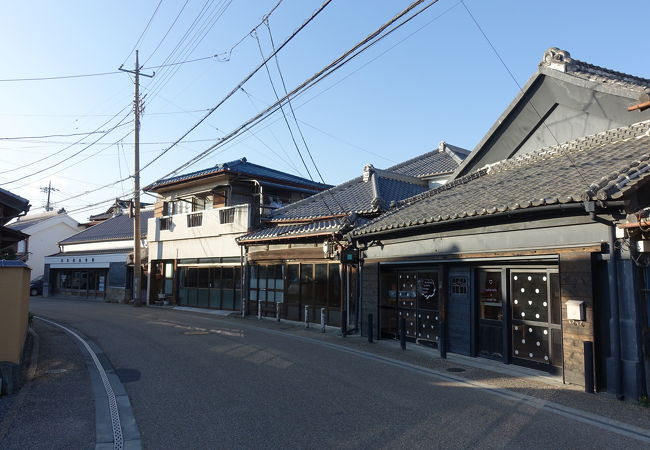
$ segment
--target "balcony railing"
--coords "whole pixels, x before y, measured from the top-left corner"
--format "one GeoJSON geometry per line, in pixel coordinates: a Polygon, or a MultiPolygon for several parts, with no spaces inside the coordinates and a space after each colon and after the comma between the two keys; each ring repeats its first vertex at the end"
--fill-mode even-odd
{"type": "Polygon", "coordinates": [[[149,219],[148,226],[148,240],[153,241],[159,241],[210,237],[228,234],[243,233],[248,231],[250,222],[248,205],[237,205],[237,206],[187,213],[149,219]]]}

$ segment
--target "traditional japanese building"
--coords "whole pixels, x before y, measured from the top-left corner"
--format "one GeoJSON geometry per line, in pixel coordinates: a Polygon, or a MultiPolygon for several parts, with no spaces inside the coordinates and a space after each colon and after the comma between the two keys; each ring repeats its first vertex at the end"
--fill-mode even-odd
{"type": "Polygon", "coordinates": [[[291,320],[304,320],[305,312],[309,321],[318,322],[323,308],[327,325],[344,326],[350,330],[359,328],[358,302],[359,292],[357,259],[354,250],[347,251],[349,244],[343,237],[351,230],[386,211],[392,203],[425,191],[431,187],[444,184],[468,153],[466,150],[442,142],[435,150],[384,170],[377,169],[370,165],[365,166],[361,176],[301,201],[276,210],[263,220],[263,227],[237,239],[245,249],[249,267],[248,288],[248,311],[291,320]]]}
{"type": "Polygon", "coordinates": [[[650,112],[642,107],[650,85],[650,80],[616,72],[572,59],[566,51],[550,48],[533,77],[447,184],[406,200],[350,234],[361,254],[363,332],[386,338],[397,338],[401,318],[408,339],[449,352],[494,359],[556,373],[569,383],[584,385],[595,378],[596,389],[635,399],[647,394],[649,366],[648,277],[644,224],[650,191],[650,112]],[[596,363],[585,371],[585,360],[593,353],[596,363]],[[370,330],[365,319],[372,313],[375,325],[370,330]]]}

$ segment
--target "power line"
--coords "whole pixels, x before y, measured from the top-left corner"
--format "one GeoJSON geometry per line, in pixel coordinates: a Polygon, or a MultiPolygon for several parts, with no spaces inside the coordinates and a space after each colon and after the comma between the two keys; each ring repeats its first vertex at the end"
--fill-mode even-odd
{"type": "Polygon", "coordinates": [[[161,5],[163,0],[160,0],[157,5],[147,24],[136,42],[131,50],[123,62],[122,64],[123,66],[136,49],[140,43],[150,26],[159,9],[161,5]]]}
{"type": "Polygon", "coordinates": [[[275,51],[260,64],[258,65],[223,98],[213,107],[195,124],[171,145],[165,149],[156,157],[144,166],[142,169],[149,167],[154,162],[161,157],[193,131],[234,94],[251,78],[278,52],[283,48],[303,29],[314,19],[319,15],[332,0],[327,0],[287,38],[283,42],[275,51]]]}
{"type": "MultiPolygon", "coordinates": [[[[435,4],[438,0],[432,0],[426,5],[393,27],[386,31],[392,25],[414,10],[418,5],[422,4],[425,0],[416,0],[407,7],[339,57],[295,88],[278,102],[274,103],[223,137],[219,141],[185,163],[158,179],[164,179],[186,168],[199,161],[222,146],[252,124],[256,124],[277,110],[278,105],[288,97],[295,97],[297,93],[305,91],[335,71],[370,47],[419,15],[435,4]]],[[[207,115],[173,144],[140,169],[141,171],[148,167],[170,149],[177,144],[203,121],[207,119],[207,115]]],[[[118,180],[66,199],[71,200],[115,185],[125,180],[118,180]]],[[[89,208],[106,203],[111,200],[106,200],[93,205],[89,205],[89,208]]],[[[325,2],[317,12],[321,10],[329,2],[325,2]]],[[[223,101],[211,109],[212,113],[223,101]]],[[[307,22],[300,28],[305,26],[307,22]]]]}
{"type": "MultiPolygon", "coordinates": [[[[5,185],[13,183],[27,179],[38,175],[47,170],[51,169],[60,165],[74,157],[77,156],[98,142],[108,134],[108,133],[101,136],[92,143],[64,159],[53,164],[45,168],[38,171],[13,180],[1,183],[0,185],[5,185]]],[[[113,127],[112,131],[118,128],[122,123],[129,116],[125,116],[117,125],[113,127]]],[[[86,158],[72,165],[66,167],[66,169],[81,162],[86,160],[86,158]]],[[[133,131],[129,131],[125,137],[129,135],[133,131]]],[[[90,156],[96,155],[96,153],[90,156]]]]}
{"type": "MultiPolygon", "coordinates": [[[[165,40],[172,29],[180,17],[182,13],[187,5],[189,1],[190,0],[186,0],[170,26],[166,32],[157,45],[143,64],[144,65],[151,59],[165,40]]],[[[147,70],[149,69],[145,69],[143,70],[147,70]]]]}
{"type": "MultiPolygon", "coordinates": [[[[75,143],[69,145],[44,157],[26,164],[22,164],[22,165],[16,168],[10,169],[4,171],[0,171],[0,174],[8,173],[31,166],[38,163],[60,154],[74,145],[83,140],[82,138],[75,143]]],[[[111,132],[117,128],[126,125],[131,122],[122,123],[126,117],[125,117],[115,126],[108,130],[102,131],[101,134],[105,135],[111,132]]],[[[107,121],[100,125],[98,128],[104,127],[130,106],[128,105],[114,115],[107,121]]],[[[89,133],[85,133],[84,136],[94,134],[98,131],[96,130],[89,133]]],[[[93,143],[99,141],[97,140],[87,146],[93,145],[93,143]]],[[[75,154],[69,157],[75,156],[75,154]]]]}
{"type": "Polygon", "coordinates": [[[253,117],[201,153],[161,178],[165,178],[176,173],[190,166],[204,158],[210,153],[238,134],[245,127],[260,121],[268,115],[276,111],[281,103],[290,97],[294,97],[299,93],[303,92],[333,73],[348,62],[417,16],[425,11],[439,0],[431,0],[429,4],[423,7],[404,20],[387,31],[386,30],[393,24],[409,13],[425,0],[416,0],[406,8],[343,54],[311,77],[304,81],[288,94],[253,117]],[[387,32],[382,35],[385,30],[387,32]]]}
{"type": "Polygon", "coordinates": [[[113,130],[111,129],[109,130],[99,130],[87,132],[83,132],[66,134],[52,134],[48,135],[28,136],[4,137],[0,137],[0,140],[18,140],[41,139],[45,139],[55,137],[61,137],[86,136],[96,134],[105,134],[113,130]]]}
{"type": "MultiPolygon", "coordinates": [[[[287,103],[289,107],[297,128],[311,161],[315,168],[320,178],[322,183],[325,183],[324,179],[318,167],[315,162],[312,154],[307,143],[294,111],[290,98],[287,98],[287,103]]],[[[274,57],[276,64],[277,69],[281,80],[285,95],[288,93],[284,78],[279,64],[279,59],[276,52],[274,57]]],[[[265,23],[268,31],[271,44],[273,50],[275,50],[275,46],[269,22],[266,19],[265,23]]]]}
{"type": "MultiPolygon", "coordinates": [[[[523,93],[523,88],[514,75],[480,25],[463,0],[459,0],[463,6],[475,25],[489,45],[518,88],[523,93]]],[[[573,160],[570,155],[566,153],[561,148],[560,154],[564,155],[569,161],[571,165],[576,171],[588,189],[590,184],[586,179],[573,160]]],[[[544,118],[531,101],[527,104],[529,104],[542,121],[543,125],[555,141],[557,145],[561,144],[544,119],[544,118]]]]}
{"type": "MultiPolygon", "coordinates": [[[[285,123],[289,132],[290,136],[295,148],[306,171],[310,179],[313,180],[313,178],[305,161],[299,147],[297,143],[292,129],[282,106],[280,104],[280,110],[285,123]]],[[[267,64],[264,64],[265,69],[270,83],[276,99],[278,101],[280,100],[276,89],[269,69],[267,64]]],[[[265,60],[264,54],[261,45],[257,32],[254,31],[253,33],[256,40],[259,49],[260,55],[263,61],[265,60]]]]}
{"type": "Polygon", "coordinates": [[[85,74],[66,75],[56,76],[28,77],[22,78],[0,79],[0,82],[14,82],[37,81],[54,80],[69,79],[90,77],[94,77],[118,74],[118,71],[112,71],[110,72],[91,73],[85,74]]]}

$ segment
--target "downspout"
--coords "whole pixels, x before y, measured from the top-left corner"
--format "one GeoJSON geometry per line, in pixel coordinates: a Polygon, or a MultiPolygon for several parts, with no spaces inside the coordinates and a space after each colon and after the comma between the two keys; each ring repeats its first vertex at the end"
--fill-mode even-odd
{"type": "Polygon", "coordinates": [[[618,271],[615,242],[616,242],[616,227],[615,223],[597,216],[595,212],[595,206],[593,202],[586,202],[585,207],[593,221],[607,225],[609,228],[609,236],[608,243],[610,256],[608,263],[608,276],[609,292],[610,314],[610,325],[609,329],[611,354],[614,364],[614,374],[615,394],[617,399],[624,400],[622,377],[621,342],[618,285],[618,271]]]}
{"type": "MultiPolygon", "coordinates": [[[[259,206],[258,217],[260,221],[261,221],[263,214],[264,203],[263,196],[263,188],[260,182],[254,179],[250,179],[254,184],[258,186],[259,190],[259,206]]],[[[252,223],[251,226],[251,230],[253,226],[253,224],[252,223]]],[[[257,224],[254,224],[255,227],[257,227],[257,224]]]]}

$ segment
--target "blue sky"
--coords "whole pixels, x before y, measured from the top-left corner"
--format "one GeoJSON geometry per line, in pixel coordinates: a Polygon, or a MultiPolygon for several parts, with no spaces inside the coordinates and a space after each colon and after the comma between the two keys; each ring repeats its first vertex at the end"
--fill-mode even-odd
{"type": "MultiPolygon", "coordinates": [[[[312,156],[327,183],[336,184],[359,175],[365,163],[384,168],[435,148],[441,140],[472,150],[519,90],[458,0],[441,0],[419,16],[292,102],[312,156]]],[[[223,56],[167,68],[147,69],[156,77],[142,80],[145,107],[141,132],[141,162],[146,164],[195,123],[261,61],[257,40],[248,33],[278,0],[189,0],[165,40],[161,40],[185,4],[185,0],[143,0],[136,2],[116,0],[109,2],[66,1],[8,2],[3,6],[0,80],[112,72],[122,64],[132,70],[135,56],[131,52],[160,1],[158,10],[137,48],[146,67],[222,54],[243,38],[226,61],[223,56]],[[203,35],[171,54],[196,18],[203,35]]],[[[31,200],[33,212],[41,211],[46,195],[38,190],[49,182],[60,191],[52,193],[56,207],[66,207],[78,221],[107,208],[107,202],[89,209],[85,206],[128,195],[132,188],[130,181],[71,198],[125,177],[133,168],[133,138],[128,107],[133,98],[133,82],[126,73],[92,77],[42,81],[0,82],[0,186],[31,200]],[[36,136],[67,135],[111,128],[123,117],[123,124],[110,133],[42,138],[36,136]],[[119,118],[101,126],[126,107],[119,118]]],[[[565,1],[465,0],[467,5],[521,86],[533,74],[547,47],[555,46],[570,51],[573,58],[650,79],[649,41],[639,18],[648,12],[645,1],[565,1]]],[[[408,5],[407,1],[335,0],[277,55],[287,87],[292,89],[408,5]]],[[[267,74],[262,70],[200,126],[142,173],[143,185],[166,175],[275,100],[267,74]]],[[[276,114],[186,171],[196,170],[246,156],[250,161],[307,177],[281,115],[276,114]]],[[[323,3],[319,0],[283,0],[268,22],[277,46],[323,3]]],[[[257,31],[265,55],[270,51],[269,34],[265,25],[257,31]]],[[[283,90],[275,65],[269,66],[277,89],[283,90]]]]}

